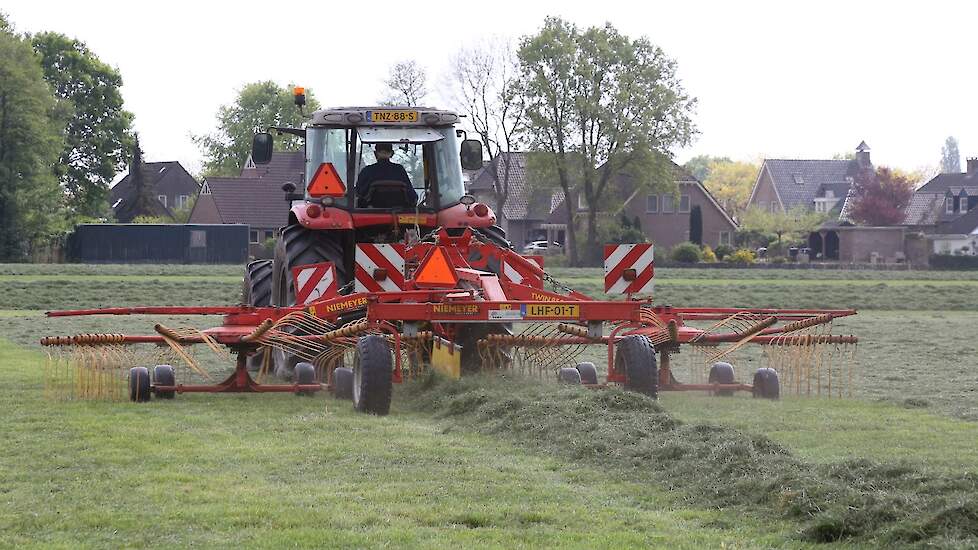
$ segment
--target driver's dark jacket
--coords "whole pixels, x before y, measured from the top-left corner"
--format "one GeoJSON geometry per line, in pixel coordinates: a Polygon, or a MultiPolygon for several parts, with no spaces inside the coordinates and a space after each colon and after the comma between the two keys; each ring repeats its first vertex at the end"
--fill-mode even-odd
{"type": "Polygon", "coordinates": [[[360,202],[366,198],[369,192],[371,184],[376,181],[389,180],[404,182],[407,192],[407,196],[410,200],[412,205],[417,203],[418,197],[403,166],[388,160],[378,160],[375,164],[369,165],[363,168],[358,177],[355,189],[356,194],[360,202]]]}

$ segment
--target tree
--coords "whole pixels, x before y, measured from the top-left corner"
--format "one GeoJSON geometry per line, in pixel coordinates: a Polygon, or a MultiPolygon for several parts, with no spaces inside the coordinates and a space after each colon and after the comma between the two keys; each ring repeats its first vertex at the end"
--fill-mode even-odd
{"type": "Polygon", "coordinates": [[[135,136],[131,161],[129,171],[129,183],[131,191],[117,211],[117,220],[124,223],[141,223],[134,220],[141,218],[160,219],[172,219],[171,215],[158,199],[153,182],[146,180],[143,170],[142,151],[139,145],[138,136],[135,136]]]}
{"type": "MultiPolygon", "coordinates": [[[[270,80],[247,84],[240,90],[234,104],[220,106],[217,117],[218,127],[215,133],[192,137],[202,149],[205,157],[203,176],[236,176],[250,153],[253,135],[257,131],[263,131],[271,126],[296,127],[303,125],[305,117],[294,104],[291,85],[282,88],[270,80]]],[[[292,151],[301,149],[302,141],[296,136],[284,134],[276,137],[275,149],[281,151],[292,151]]],[[[320,107],[310,88],[305,90],[307,100],[306,111],[314,111],[320,107]]]]}
{"type": "Polygon", "coordinates": [[[126,153],[130,148],[132,114],[123,109],[123,101],[120,91],[122,80],[118,71],[99,60],[84,43],[55,32],[46,32],[33,36],[32,41],[34,49],[40,56],[45,78],[58,97],[74,109],[64,131],[65,147],[56,166],[56,173],[67,196],[67,205],[76,215],[88,217],[104,217],[108,212],[109,185],[117,172],[125,167],[126,153]]]}
{"type": "Polygon", "coordinates": [[[952,136],[948,136],[942,149],[942,154],[941,169],[942,173],[961,173],[960,153],[957,140],[952,136]]]}
{"type": "Polygon", "coordinates": [[[703,224],[702,211],[700,205],[695,205],[691,208],[689,222],[689,241],[698,245],[703,245],[703,224]]]}
{"type": "Polygon", "coordinates": [[[703,180],[704,185],[730,215],[738,218],[745,209],[756,179],[759,169],[757,165],[745,162],[737,162],[721,159],[717,159],[710,164],[707,178],[703,180]]]}
{"type": "Polygon", "coordinates": [[[885,167],[881,167],[876,170],[861,170],[854,179],[852,205],[849,210],[849,218],[856,223],[874,226],[883,226],[899,224],[903,221],[906,208],[912,198],[914,190],[914,181],[908,176],[885,167]]]}
{"type": "Polygon", "coordinates": [[[21,260],[36,241],[64,228],[61,192],[52,169],[63,146],[61,134],[66,115],[45,81],[38,58],[27,40],[13,34],[7,20],[0,16],[0,260],[21,260]]]}
{"type": "Polygon", "coordinates": [[[453,58],[451,79],[456,101],[467,116],[467,122],[480,140],[490,160],[498,159],[496,169],[489,172],[493,185],[494,206],[498,219],[503,219],[514,160],[511,155],[503,154],[515,151],[523,142],[522,138],[526,127],[526,100],[520,76],[519,61],[512,46],[505,42],[497,41],[462,50],[453,58]]]}
{"type": "Polygon", "coordinates": [[[384,81],[389,90],[387,96],[380,101],[384,105],[393,106],[397,105],[410,106],[418,106],[427,94],[426,82],[427,78],[426,71],[414,59],[395,63],[389,71],[390,76],[384,81]]]}
{"type": "Polygon", "coordinates": [[[807,209],[802,206],[797,206],[786,212],[782,211],[771,212],[765,209],[754,207],[749,209],[745,212],[740,225],[742,230],[776,236],[777,245],[780,247],[784,239],[794,242],[802,241],[826,220],[827,214],[815,212],[807,209]]]}
{"type": "Polygon", "coordinates": [[[699,155],[693,157],[686,162],[683,167],[700,182],[705,182],[710,175],[711,167],[714,163],[727,163],[732,161],[729,157],[715,157],[707,155],[699,155]]]}
{"type": "Polygon", "coordinates": [[[606,193],[614,177],[628,173],[639,185],[675,190],[668,158],[671,147],[688,144],[695,131],[690,115],[696,101],[685,93],[676,74],[676,63],[645,38],[630,40],[610,25],[582,30],[562,19],[550,17],[536,35],[524,38],[519,53],[527,88],[528,118],[532,126],[532,148],[549,154],[565,197],[569,262],[579,265],[575,217],[579,203],[586,208],[586,250],[590,258],[598,258],[597,216],[599,209],[608,207],[606,193]]]}

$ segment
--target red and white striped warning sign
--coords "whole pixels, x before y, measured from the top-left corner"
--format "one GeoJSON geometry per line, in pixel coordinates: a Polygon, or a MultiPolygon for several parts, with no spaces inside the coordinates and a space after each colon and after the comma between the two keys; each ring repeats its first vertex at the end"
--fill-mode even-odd
{"type": "Polygon", "coordinates": [[[355,292],[390,292],[402,290],[404,285],[405,259],[404,261],[405,245],[401,244],[379,244],[364,243],[356,245],[355,260],[355,292]]]}
{"type": "Polygon", "coordinates": [[[304,305],[322,297],[330,298],[335,296],[338,291],[335,266],[330,262],[321,263],[298,266],[292,269],[296,300],[295,305],[304,305]]]}
{"type": "Polygon", "coordinates": [[[517,284],[541,288],[543,285],[541,268],[542,264],[542,258],[535,256],[530,256],[520,257],[514,253],[502,256],[500,279],[508,281],[517,284]]]}
{"type": "Polygon", "coordinates": [[[604,251],[605,292],[609,294],[630,294],[651,293],[653,289],[653,244],[622,244],[620,245],[606,245],[604,251]]]}

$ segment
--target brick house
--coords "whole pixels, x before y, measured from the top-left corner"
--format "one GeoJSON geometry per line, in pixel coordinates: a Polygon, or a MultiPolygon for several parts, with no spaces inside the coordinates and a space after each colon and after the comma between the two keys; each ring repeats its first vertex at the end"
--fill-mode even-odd
{"type": "MultiPolygon", "coordinates": [[[[198,194],[200,185],[194,177],[176,161],[142,163],[142,172],[144,181],[155,189],[155,193],[162,208],[160,213],[171,218],[174,210],[178,210],[189,205],[192,198],[198,194]]],[[[132,198],[133,189],[130,177],[128,173],[111,189],[110,202],[117,220],[124,223],[132,222],[126,206],[132,198]]]]}
{"type": "Polygon", "coordinates": [[[278,230],[287,223],[289,207],[281,187],[285,182],[291,182],[301,189],[304,185],[304,157],[301,151],[291,152],[275,152],[267,165],[257,166],[248,157],[239,177],[209,177],[204,180],[198,198],[190,215],[189,223],[202,224],[249,224],[250,255],[257,256],[264,254],[263,246],[266,240],[274,238],[278,230]]]}
{"type": "Polygon", "coordinates": [[[932,243],[930,251],[939,254],[946,253],[976,255],[975,237],[978,233],[978,159],[969,157],[965,173],[945,173],[939,174],[915,191],[910,203],[907,207],[903,225],[910,229],[925,234],[932,243]]]}

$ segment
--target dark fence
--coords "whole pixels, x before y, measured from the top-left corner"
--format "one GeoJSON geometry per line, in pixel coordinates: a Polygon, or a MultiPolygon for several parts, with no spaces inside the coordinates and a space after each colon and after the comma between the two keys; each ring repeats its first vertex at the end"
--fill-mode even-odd
{"type": "Polygon", "coordinates": [[[87,263],[243,263],[248,259],[249,225],[141,224],[79,224],[68,238],[67,253],[69,261],[87,263]]]}

